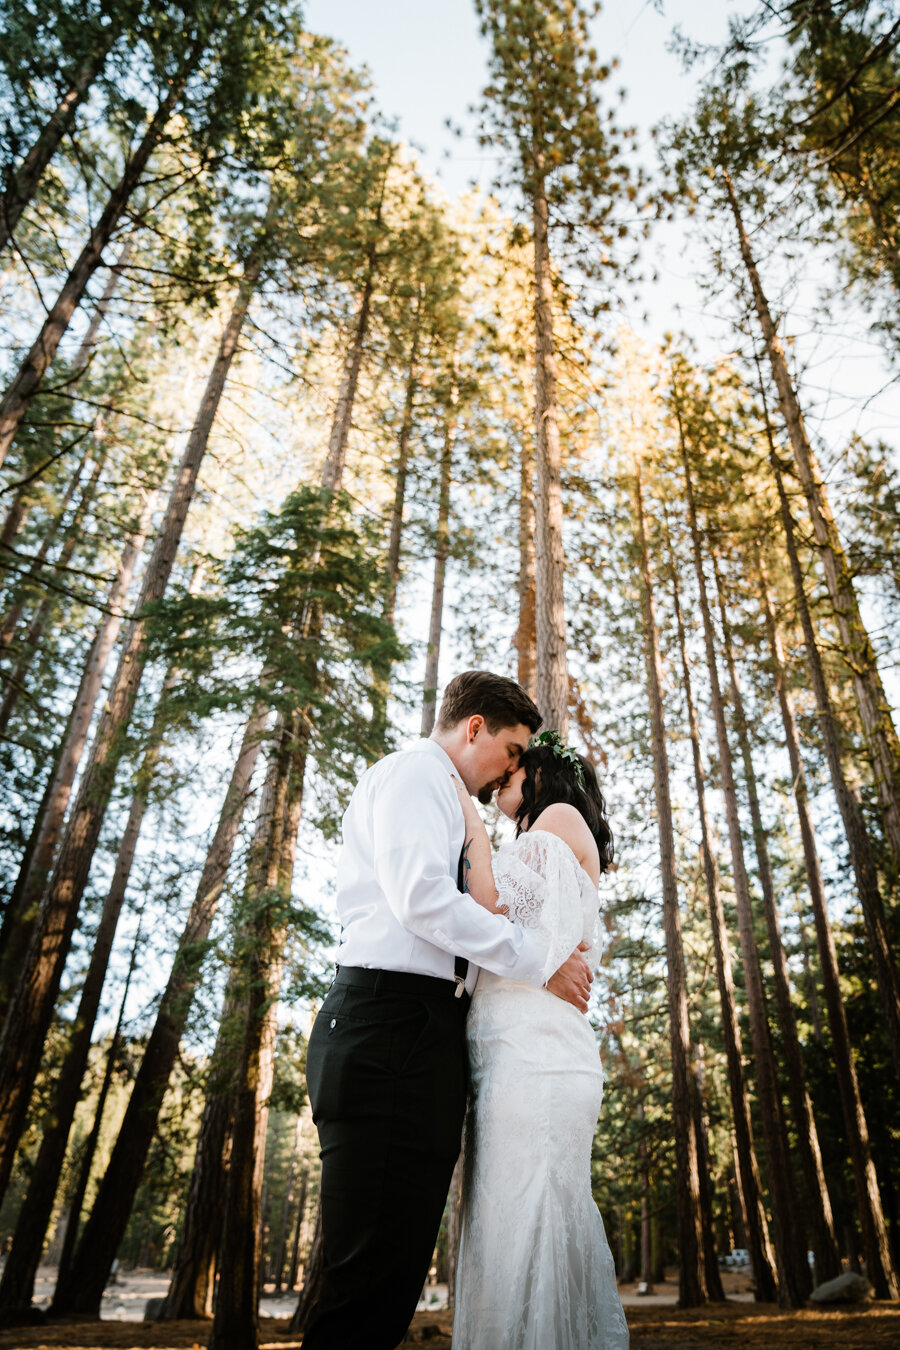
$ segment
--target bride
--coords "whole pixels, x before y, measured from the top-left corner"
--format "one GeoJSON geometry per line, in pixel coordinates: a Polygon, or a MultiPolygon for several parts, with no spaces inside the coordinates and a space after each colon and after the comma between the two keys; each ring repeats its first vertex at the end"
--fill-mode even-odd
{"type": "MultiPolygon", "coordinates": [[[[591,1193],[590,1163],[593,1134],[602,1099],[603,1075],[592,1026],[576,1009],[538,988],[481,970],[467,1020],[472,1099],[466,1130],[461,1233],[452,1350],[627,1350],[629,1335],[617,1290],[614,1267],[601,1218],[591,1193]]],[[[499,809],[517,824],[516,838],[492,855],[486,830],[464,786],[456,784],[466,821],[467,887],[478,903],[522,926],[541,931],[547,942],[546,972],[549,976],[580,942],[593,966],[599,957],[598,881],[612,860],[612,839],[594,766],[550,731],[534,741],[497,797],[499,809]]]]}

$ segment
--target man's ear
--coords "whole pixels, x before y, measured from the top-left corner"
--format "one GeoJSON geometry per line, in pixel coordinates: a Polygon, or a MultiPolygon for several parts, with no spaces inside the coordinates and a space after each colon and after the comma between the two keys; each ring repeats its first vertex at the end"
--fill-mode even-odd
{"type": "Polygon", "coordinates": [[[468,719],[466,726],[466,737],[467,743],[472,743],[485,724],[484,719],[481,715],[475,714],[468,719]]]}

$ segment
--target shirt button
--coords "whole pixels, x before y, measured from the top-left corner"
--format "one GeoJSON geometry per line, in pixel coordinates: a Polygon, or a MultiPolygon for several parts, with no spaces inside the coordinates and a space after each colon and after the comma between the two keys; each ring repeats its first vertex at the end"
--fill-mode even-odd
{"type": "Polygon", "coordinates": [[[336,1020],[337,1019],[333,1018],[330,1023],[330,1027],[333,1029],[336,1025],[336,1020]]]}

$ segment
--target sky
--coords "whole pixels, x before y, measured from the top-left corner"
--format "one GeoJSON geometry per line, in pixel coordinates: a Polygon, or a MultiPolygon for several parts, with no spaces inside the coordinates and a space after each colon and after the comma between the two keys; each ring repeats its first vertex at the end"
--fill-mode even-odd
{"type": "MultiPolygon", "coordinates": [[[[307,28],[330,35],[346,47],[355,66],[368,66],[381,111],[396,122],[399,137],[417,149],[422,166],[454,198],[474,183],[489,190],[494,162],[477,144],[471,109],[487,79],[487,45],[480,35],[472,0],[305,0],[307,28]],[[458,138],[445,125],[448,119],[464,131],[458,138]]],[[[827,442],[845,441],[855,432],[900,443],[900,393],[866,321],[850,300],[828,314],[822,310],[823,285],[834,278],[823,250],[807,256],[804,275],[791,295],[788,331],[799,367],[804,369],[806,411],[811,430],[827,442]]],[[[671,45],[676,29],[695,41],[717,46],[726,37],[729,15],[748,12],[751,0],[620,0],[608,3],[593,23],[592,34],[601,60],[619,62],[603,94],[616,102],[619,88],[627,91],[616,120],[637,129],[639,159],[652,170],[655,156],[649,132],[663,119],[685,116],[696,97],[700,71],[686,72],[671,45]]],[[[656,227],[646,247],[643,269],[648,278],[635,293],[623,296],[622,318],[652,341],[668,332],[688,331],[702,359],[711,360],[729,347],[729,333],[716,317],[716,307],[699,291],[696,278],[697,258],[690,227],[683,219],[656,227]]],[[[771,298],[778,296],[781,278],[772,277],[771,298]]]]}
{"type": "MultiPolygon", "coordinates": [[[[439,177],[453,197],[475,181],[487,189],[493,168],[472,137],[474,122],[467,112],[486,82],[486,44],[479,34],[473,0],[305,0],[306,26],[339,40],[347,49],[354,63],[369,67],[384,114],[397,118],[401,138],[420,147],[423,164],[439,177]],[[444,126],[447,117],[468,132],[460,141],[444,126]]],[[[683,72],[678,57],[665,49],[675,24],[714,43],[725,35],[728,6],[708,0],[666,0],[664,15],[648,0],[620,0],[605,7],[591,30],[602,61],[621,60],[606,88],[629,90],[623,118],[644,132],[666,115],[677,114],[689,105],[695,80],[683,72]]]]}

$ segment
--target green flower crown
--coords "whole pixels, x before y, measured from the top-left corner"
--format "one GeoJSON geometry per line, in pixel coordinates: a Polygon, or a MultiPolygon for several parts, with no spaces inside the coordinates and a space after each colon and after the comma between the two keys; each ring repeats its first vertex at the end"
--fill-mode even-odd
{"type": "Polygon", "coordinates": [[[547,730],[533,737],[531,743],[532,747],[550,748],[555,756],[565,762],[572,768],[578,785],[582,792],[586,792],[583,768],[582,764],[574,747],[566,746],[557,730],[547,730]]]}

